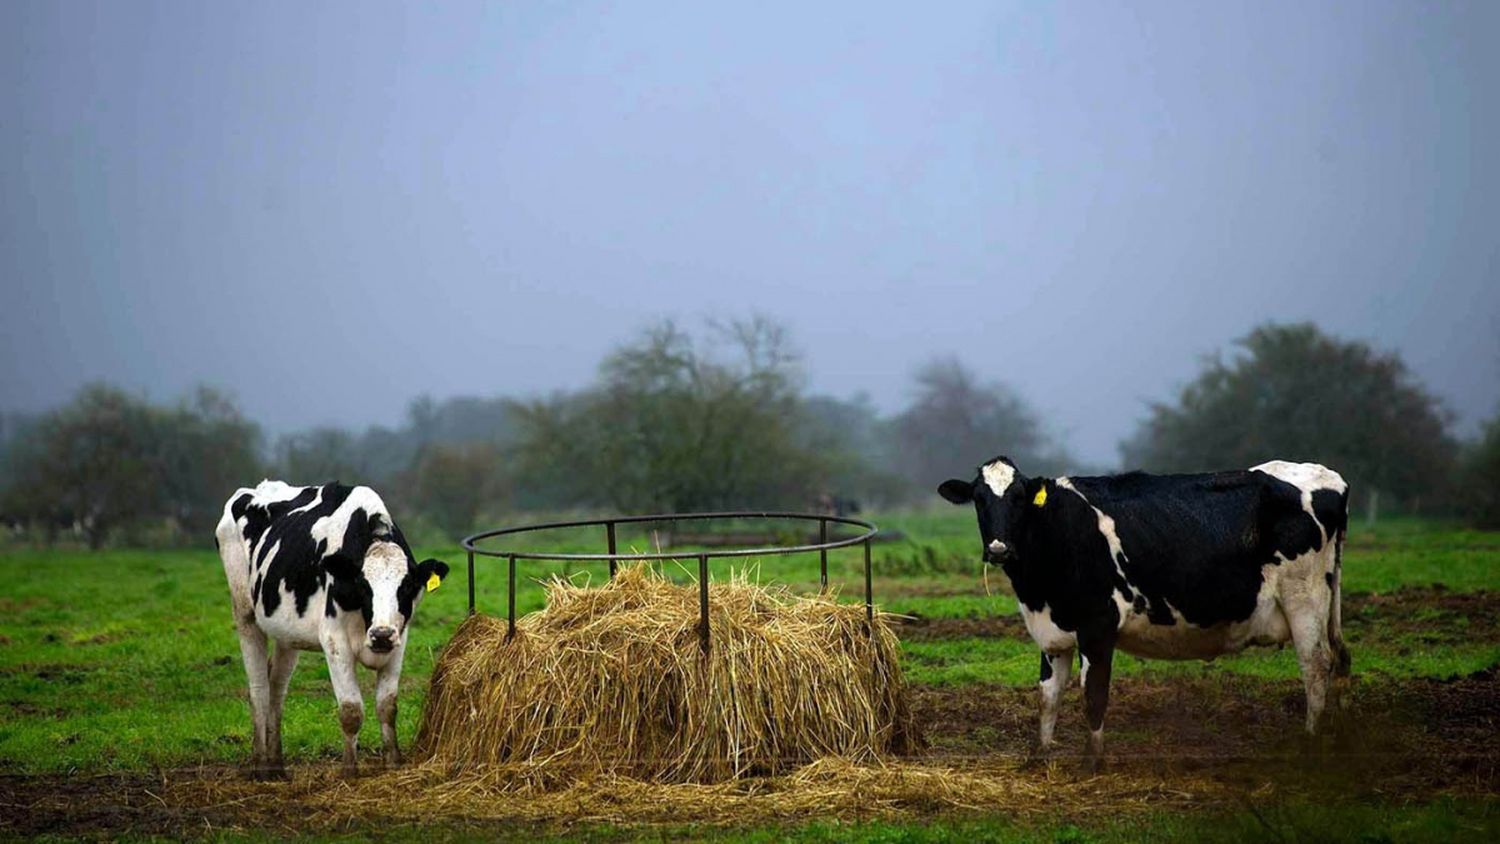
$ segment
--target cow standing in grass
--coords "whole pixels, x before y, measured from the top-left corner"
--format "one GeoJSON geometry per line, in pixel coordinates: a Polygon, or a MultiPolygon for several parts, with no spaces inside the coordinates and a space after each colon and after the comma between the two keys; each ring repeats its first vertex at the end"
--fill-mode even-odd
{"type": "Polygon", "coordinates": [[[376,707],[387,764],[399,762],[396,726],[398,685],[410,621],[419,600],[448,574],[448,565],[433,558],[417,564],[408,545],[379,496],[370,488],[337,485],[296,487],[268,479],[253,489],[240,489],[227,502],[215,535],[231,593],[233,613],[247,675],[254,736],[251,769],[256,776],[283,775],[281,723],[284,700],[300,650],[321,650],[326,658],[344,736],[343,769],[351,775],[357,768],[357,739],[365,713],[355,667],[361,664],[376,671],[376,707]],[[268,640],[276,640],[274,655],[269,654],[268,640]]]}
{"type": "Polygon", "coordinates": [[[1011,582],[1027,629],[1042,650],[1040,747],[1051,748],[1060,696],[1067,684],[1075,649],[1080,653],[1090,739],[1090,767],[1100,764],[1113,654],[1116,648],[1144,657],[1209,659],[1254,645],[1294,643],[1306,691],[1306,730],[1316,732],[1332,675],[1347,676],[1350,662],[1340,631],[1341,550],[1347,523],[1348,487],[1338,473],[1317,464],[1272,461],[1249,470],[1195,475],[1028,478],[1005,456],[981,465],[975,481],[948,480],[938,492],[953,504],[973,504],[977,513],[984,562],[1000,564],[1011,582]]]}

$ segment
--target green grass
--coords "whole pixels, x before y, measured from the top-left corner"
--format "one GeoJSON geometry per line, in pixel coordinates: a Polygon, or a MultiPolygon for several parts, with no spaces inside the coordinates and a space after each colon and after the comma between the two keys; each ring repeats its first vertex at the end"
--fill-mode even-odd
{"type": "MultiPolygon", "coordinates": [[[[1037,682],[1039,667],[1038,649],[1031,641],[1008,638],[965,638],[905,643],[906,676],[914,682],[933,685],[962,685],[975,683],[1030,684],[1037,682]]],[[[1354,671],[1372,678],[1445,678],[1470,674],[1500,663],[1500,642],[1481,642],[1468,645],[1421,648],[1404,653],[1394,650],[1358,649],[1354,651],[1354,671]]],[[[1279,649],[1250,649],[1233,656],[1221,657],[1211,662],[1148,660],[1117,652],[1112,669],[1115,677],[1146,676],[1210,676],[1229,673],[1265,679],[1296,679],[1300,677],[1295,652],[1290,647],[1279,649]]]]}

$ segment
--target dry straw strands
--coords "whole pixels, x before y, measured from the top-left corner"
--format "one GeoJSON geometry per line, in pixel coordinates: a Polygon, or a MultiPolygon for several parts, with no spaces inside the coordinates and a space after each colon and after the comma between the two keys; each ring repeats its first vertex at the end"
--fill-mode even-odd
{"type": "Polygon", "coordinates": [[[747,775],[776,775],[828,756],[862,763],[914,750],[919,743],[906,700],[898,659],[899,645],[884,616],[868,622],[861,606],[840,605],[828,597],[796,597],[783,587],[763,588],[738,575],[711,587],[710,616],[712,647],[706,655],[699,649],[697,589],[675,585],[646,566],[627,567],[601,588],[585,588],[557,578],[547,584],[547,607],[518,621],[516,637],[508,642],[503,621],[474,615],[462,625],[437,662],[415,747],[418,761],[461,775],[499,766],[518,784],[554,785],[588,776],[615,775],[667,783],[716,783],[747,775]]]}
{"type": "Polygon", "coordinates": [[[1116,774],[1079,778],[1062,764],[1022,771],[1012,762],[956,768],[906,762],[864,765],[830,757],[777,777],[752,777],[712,784],[647,782],[608,774],[546,788],[528,784],[530,772],[504,764],[454,777],[445,767],[426,764],[351,780],[343,779],[335,765],[303,767],[286,783],[252,782],[225,770],[210,776],[167,780],[162,795],[173,806],[227,815],[234,823],[269,828],[284,824],[303,834],[310,829],[338,829],[382,817],[394,822],[430,822],[451,819],[537,823],[581,823],[758,825],[816,817],[852,820],[972,812],[1052,819],[1082,812],[1106,813],[1111,817],[1239,804],[1244,790],[1206,774],[1116,774]]]}

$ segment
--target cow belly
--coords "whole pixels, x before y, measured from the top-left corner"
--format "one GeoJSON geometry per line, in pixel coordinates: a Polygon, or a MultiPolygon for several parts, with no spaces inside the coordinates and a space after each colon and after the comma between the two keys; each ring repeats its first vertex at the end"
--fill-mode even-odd
{"type": "Polygon", "coordinates": [[[321,602],[310,606],[307,613],[299,616],[295,611],[295,601],[284,600],[278,607],[276,612],[268,616],[263,614],[257,607],[257,626],[270,638],[299,649],[316,650],[321,649],[320,637],[321,611],[314,611],[314,606],[321,606],[321,602]]]}
{"type": "Polygon", "coordinates": [[[1274,645],[1290,641],[1290,629],[1276,596],[1278,572],[1264,569],[1262,585],[1257,595],[1256,605],[1249,618],[1238,621],[1226,621],[1206,626],[1191,624],[1173,609],[1174,625],[1152,624],[1145,614],[1131,612],[1125,616],[1120,628],[1119,647],[1128,653],[1144,657],[1166,659],[1211,659],[1220,655],[1235,653],[1251,645],[1274,645]]]}

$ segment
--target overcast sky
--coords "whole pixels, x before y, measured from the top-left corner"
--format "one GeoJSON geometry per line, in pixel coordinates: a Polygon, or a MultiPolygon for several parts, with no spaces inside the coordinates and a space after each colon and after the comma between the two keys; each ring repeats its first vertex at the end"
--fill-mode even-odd
{"type": "Polygon", "coordinates": [[[0,409],[33,411],[65,401],[83,382],[104,378],[167,400],[199,381],[228,387],[272,433],[318,424],[396,423],[414,394],[531,394],[587,384],[600,357],[660,315],[694,321],[760,311],[786,322],[806,356],[810,388],[846,397],[862,390],[887,411],[909,398],[912,371],[927,358],[948,354],[1020,391],[1081,457],[1108,465],[1147,407],[1193,377],[1202,357],[1266,320],[1315,320],[1331,332],[1394,350],[1460,415],[1462,433],[1496,409],[1500,388],[1500,2],[1406,2],[766,4],[32,2],[5,0],[0,22],[0,409]]]}

